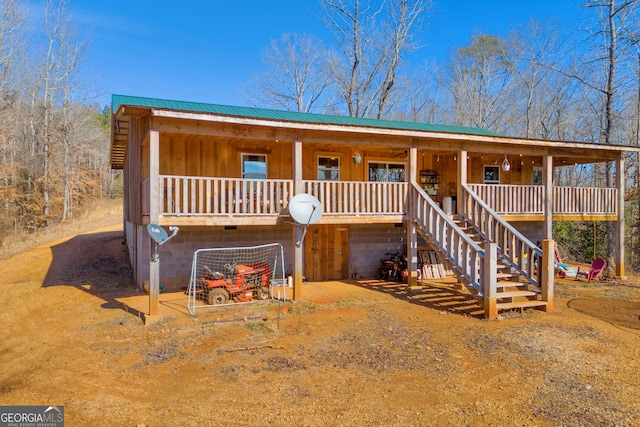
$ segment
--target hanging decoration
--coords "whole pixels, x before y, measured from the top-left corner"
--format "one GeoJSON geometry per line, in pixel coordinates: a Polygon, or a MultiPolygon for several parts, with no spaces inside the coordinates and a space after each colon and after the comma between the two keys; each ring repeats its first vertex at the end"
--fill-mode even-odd
{"type": "Polygon", "coordinates": [[[353,157],[352,158],[354,163],[356,167],[356,169],[361,162],[362,160],[361,154],[360,154],[358,149],[356,148],[353,153],[353,157]]]}
{"type": "Polygon", "coordinates": [[[502,170],[506,172],[510,171],[511,166],[507,157],[507,155],[506,154],[502,163],[502,170]]]}

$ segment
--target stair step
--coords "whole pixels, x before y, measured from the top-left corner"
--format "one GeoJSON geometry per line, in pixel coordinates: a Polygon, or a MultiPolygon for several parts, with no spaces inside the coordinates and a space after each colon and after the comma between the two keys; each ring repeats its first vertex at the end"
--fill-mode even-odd
{"type": "Polygon", "coordinates": [[[523,282],[510,280],[502,280],[497,282],[498,287],[519,287],[527,284],[527,282],[523,282]]]}
{"type": "Polygon", "coordinates": [[[519,277],[519,273],[503,272],[498,272],[496,276],[498,281],[511,278],[515,278],[519,277]]]}
{"type": "Polygon", "coordinates": [[[538,293],[532,291],[518,290],[512,290],[508,291],[498,292],[496,294],[496,298],[501,299],[507,298],[524,297],[536,296],[537,294],[538,293]]]}
{"type": "Polygon", "coordinates": [[[503,289],[528,289],[528,283],[524,282],[512,282],[498,281],[496,287],[499,293],[500,292],[505,290],[503,289]]]}
{"type": "Polygon", "coordinates": [[[503,310],[532,308],[539,307],[548,305],[546,301],[540,301],[534,300],[536,301],[525,301],[505,303],[497,303],[496,306],[498,310],[503,310]]]}

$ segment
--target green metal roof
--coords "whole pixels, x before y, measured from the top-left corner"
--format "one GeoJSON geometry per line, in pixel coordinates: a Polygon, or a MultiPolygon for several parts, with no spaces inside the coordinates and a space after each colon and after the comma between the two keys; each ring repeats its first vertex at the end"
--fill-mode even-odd
{"type": "Polygon", "coordinates": [[[231,106],[183,101],[169,100],[141,97],[119,95],[113,94],[112,99],[112,107],[114,114],[120,105],[125,105],[181,111],[185,111],[270,120],[318,124],[353,126],[419,131],[423,131],[498,136],[496,133],[478,128],[410,122],[353,117],[275,110],[249,107],[231,106]]]}

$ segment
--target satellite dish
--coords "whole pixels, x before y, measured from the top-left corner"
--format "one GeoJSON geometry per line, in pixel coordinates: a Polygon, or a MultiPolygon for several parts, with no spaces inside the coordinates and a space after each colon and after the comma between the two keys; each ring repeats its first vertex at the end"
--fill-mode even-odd
{"type": "Polygon", "coordinates": [[[296,223],[306,226],[313,224],[319,221],[323,213],[322,205],[321,204],[316,197],[306,193],[301,193],[292,198],[289,204],[289,213],[296,223]]]}
{"type": "Polygon", "coordinates": [[[168,230],[172,231],[172,235],[170,237],[164,229],[164,228],[158,225],[151,223],[147,225],[147,231],[150,237],[154,242],[152,250],[151,261],[158,261],[159,257],[158,247],[169,241],[172,238],[178,233],[178,227],[174,226],[170,226],[168,230]]]}
{"type": "Polygon", "coordinates": [[[318,222],[322,215],[323,211],[321,203],[313,195],[302,193],[293,197],[288,205],[289,213],[297,225],[302,227],[302,231],[301,235],[297,241],[295,246],[300,247],[306,234],[307,227],[318,222]]]}
{"type": "Polygon", "coordinates": [[[159,226],[155,224],[147,224],[147,231],[150,236],[156,243],[161,244],[169,238],[168,233],[164,229],[164,228],[159,226]]]}
{"type": "Polygon", "coordinates": [[[170,237],[166,232],[163,227],[155,224],[147,224],[147,230],[149,235],[154,242],[160,245],[165,243],[172,238],[178,233],[179,228],[176,226],[170,226],[168,230],[172,231],[172,235],[170,237]]]}

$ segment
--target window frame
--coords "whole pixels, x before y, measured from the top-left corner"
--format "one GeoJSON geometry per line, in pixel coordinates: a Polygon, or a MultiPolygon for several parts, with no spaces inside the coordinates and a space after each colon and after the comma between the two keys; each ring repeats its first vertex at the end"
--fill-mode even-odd
{"type": "Polygon", "coordinates": [[[340,181],[341,157],[337,155],[327,154],[318,154],[316,157],[316,179],[323,181],[340,181]],[[338,176],[334,179],[330,178],[329,179],[325,178],[320,178],[321,167],[320,164],[320,159],[332,159],[330,160],[336,159],[338,162],[337,168],[326,168],[322,169],[323,172],[332,171],[336,171],[338,176]]]}
{"type": "MultiPolygon", "coordinates": [[[[484,165],[483,168],[483,183],[486,184],[490,184],[495,185],[500,184],[500,166],[498,165],[484,165]],[[487,174],[489,171],[489,169],[494,172],[497,173],[497,179],[487,179],[487,174]]],[[[493,172],[492,175],[494,174],[493,172]]]]}
{"type": "Polygon", "coordinates": [[[241,178],[244,179],[258,180],[259,179],[268,179],[268,158],[267,154],[261,153],[256,153],[242,152],[241,155],[241,178]],[[260,178],[248,177],[246,176],[245,165],[245,157],[249,156],[264,157],[264,166],[265,164],[264,178],[260,178]]]}
{"type": "Polygon", "coordinates": [[[366,162],[367,172],[367,182],[407,182],[407,162],[403,162],[386,159],[371,159],[366,162]],[[383,163],[386,165],[386,169],[387,173],[386,174],[387,180],[383,181],[371,181],[370,166],[372,164],[379,164],[383,163]],[[393,164],[402,165],[404,173],[404,181],[388,181],[389,175],[389,164],[393,164]]]}

